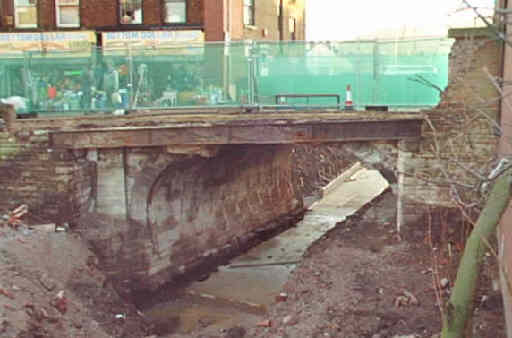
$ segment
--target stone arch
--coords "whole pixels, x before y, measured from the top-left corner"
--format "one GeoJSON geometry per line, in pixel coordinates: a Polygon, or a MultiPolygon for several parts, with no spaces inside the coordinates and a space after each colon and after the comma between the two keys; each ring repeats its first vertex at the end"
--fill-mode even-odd
{"type": "Polygon", "coordinates": [[[225,147],[214,157],[208,158],[186,155],[175,155],[141,150],[129,155],[127,175],[129,191],[128,214],[131,225],[144,228],[146,247],[149,252],[149,269],[155,271],[182,272],[180,267],[193,265],[205,257],[214,256],[217,251],[254,235],[261,227],[301,208],[301,202],[292,180],[291,162],[289,160],[292,147],[279,145],[234,145],[225,147]]]}

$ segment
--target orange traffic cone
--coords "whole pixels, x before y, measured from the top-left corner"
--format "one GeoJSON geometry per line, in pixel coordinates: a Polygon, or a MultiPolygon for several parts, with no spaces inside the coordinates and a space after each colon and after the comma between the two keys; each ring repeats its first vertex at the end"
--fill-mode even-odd
{"type": "Polygon", "coordinates": [[[345,105],[344,109],[347,110],[352,110],[354,109],[352,99],[351,86],[349,83],[346,88],[346,94],[345,105]]]}

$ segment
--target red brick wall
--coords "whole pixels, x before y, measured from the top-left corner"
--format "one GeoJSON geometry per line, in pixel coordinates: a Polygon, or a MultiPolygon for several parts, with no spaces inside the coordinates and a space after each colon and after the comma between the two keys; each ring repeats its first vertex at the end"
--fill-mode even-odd
{"type": "Polygon", "coordinates": [[[81,0],[81,17],[82,27],[87,28],[91,28],[105,26],[112,26],[118,24],[117,2],[114,0],[89,0],[87,1],[81,0]]]}
{"type": "Polygon", "coordinates": [[[207,0],[204,4],[204,23],[205,41],[224,41],[224,8],[223,6],[224,0],[207,0]]]}
{"type": "Polygon", "coordinates": [[[187,21],[189,24],[202,25],[204,22],[204,1],[209,2],[208,0],[189,0],[187,3],[187,21]]]}
{"type": "MultiPolygon", "coordinates": [[[[257,0],[255,8],[255,25],[250,27],[243,25],[243,0],[188,0],[187,5],[187,23],[195,25],[204,26],[206,41],[224,41],[224,29],[229,26],[232,39],[237,40],[249,39],[256,40],[280,40],[278,17],[278,3],[274,0],[257,0]],[[224,8],[225,3],[230,5],[230,17],[229,24],[224,8]]],[[[118,0],[80,0],[81,29],[94,29],[108,27],[119,27],[119,29],[141,29],[137,26],[119,26],[118,0]]],[[[283,19],[283,36],[284,40],[292,39],[289,17],[294,17],[297,21],[295,39],[304,40],[304,0],[284,0],[283,19]]],[[[39,26],[36,30],[59,30],[56,26],[55,0],[38,0],[38,14],[39,26]]],[[[143,0],[143,29],[153,26],[158,27],[163,25],[162,0],[143,0]]],[[[1,12],[2,16],[13,15],[12,2],[4,0],[1,12]]],[[[17,30],[12,26],[0,25],[0,30],[17,30]]]]}
{"type": "Polygon", "coordinates": [[[144,0],[143,3],[143,23],[149,25],[160,25],[162,22],[162,4],[161,0],[144,0]]]}
{"type": "Polygon", "coordinates": [[[45,29],[52,29],[55,25],[56,20],[55,13],[55,4],[54,0],[39,0],[38,17],[38,27],[45,29]]]}
{"type": "MultiPolygon", "coordinates": [[[[80,6],[81,28],[86,29],[94,29],[104,27],[113,27],[117,26],[119,22],[118,7],[118,0],[80,0],[80,6]]],[[[38,0],[38,28],[35,30],[57,30],[56,23],[55,0],[38,0]]],[[[163,9],[161,0],[143,0],[143,25],[148,26],[159,26],[163,24],[163,9]]],[[[203,4],[204,0],[188,0],[187,5],[187,24],[203,25],[204,20],[204,8],[203,4]]],[[[0,8],[0,14],[3,18],[0,30],[17,30],[12,26],[7,26],[4,24],[5,20],[5,16],[14,16],[12,0],[2,0],[2,5],[0,8]]],[[[120,29],[126,29],[126,26],[119,26],[120,29]]],[[[136,29],[137,25],[132,28],[136,29]]],[[[214,2],[214,0],[206,2],[214,2]]]]}

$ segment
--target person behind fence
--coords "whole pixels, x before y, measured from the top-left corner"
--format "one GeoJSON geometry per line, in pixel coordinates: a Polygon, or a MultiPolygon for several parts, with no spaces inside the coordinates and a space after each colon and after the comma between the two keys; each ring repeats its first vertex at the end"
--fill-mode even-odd
{"type": "Polygon", "coordinates": [[[111,107],[115,107],[119,106],[120,102],[119,87],[119,75],[118,71],[114,67],[112,61],[105,61],[105,70],[103,78],[103,89],[106,95],[107,106],[111,107]]]}
{"type": "Polygon", "coordinates": [[[80,88],[82,93],[81,100],[80,104],[82,109],[87,109],[91,108],[91,103],[93,92],[94,87],[95,89],[94,69],[93,65],[89,64],[88,66],[83,68],[80,79],[80,88]]]}

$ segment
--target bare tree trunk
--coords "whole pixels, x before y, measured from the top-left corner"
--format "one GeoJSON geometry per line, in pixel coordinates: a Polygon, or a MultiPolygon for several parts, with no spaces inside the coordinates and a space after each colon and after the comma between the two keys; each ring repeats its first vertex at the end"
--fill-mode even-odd
{"type": "Polygon", "coordinates": [[[470,324],[473,310],[473,303],[481,264],[488,241],[495,232],[502,214],[508,205],[511,193],[511,182],[512,169],[508,169],[497,179],[476,224],[467,241],[463,256],[459,265],[456,281],[450,298],[446,306],[445,314],[443,321],[442,338],[470,338],[472,329],[470,324]]]}

